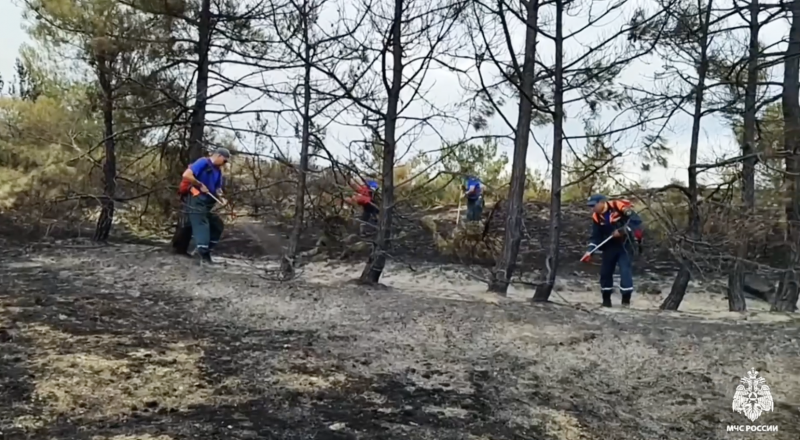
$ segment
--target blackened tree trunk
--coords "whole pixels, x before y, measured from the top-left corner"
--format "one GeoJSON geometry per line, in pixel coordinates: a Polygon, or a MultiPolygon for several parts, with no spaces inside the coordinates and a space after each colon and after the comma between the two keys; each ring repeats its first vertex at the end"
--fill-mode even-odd
{"type": "MultiPolygon", "coordinates": [[[[745,92],[744,127],[744,137],[742,145],[742,154],[745,158],[743,164],[743,196],[744,208],[742,213],[744,217],[741,221],[747,222],[747,216],[753,214],[755,206],[755,169],[756,159],[753,155],[755,151],[756,119],[757,115],[758,58],[759,54],[758,38],[760,27],[758,15],[760,7],[757,0],[751,0],[749,8],[749,28],[750,32],[747,71],[747,80],[745,92]]],[[[749,240],[745,233],[737,249],[737,257],[728,279],[728,293],[729,311],[746,311],[746,303],[744,293],[744,280],[746,268],[744,261],[747,257],[749,246],[749,240]]]]}
{"type": "Polygon", "coordinates": [[[304,219],[304,210],[307,176],[309,158],[310,130],[311,78],[311,46],[309,40],[309,9],[308,0],[304,4],[301,16],[303,31],[304,59],[303,100],[300,165],[295,200],[295,208],[293,228],[290,237],[288,248],[282,262],[281,271],[284,279],[290,279],[294,273],[294,262],[297,252],[304,219]]]}
{"type": "Polygon", "coordinates": [[[205,152],[203,141],[208,90],[210,40],[211,34],[211,0],[202,0],[198,26],[198,38],[197,47],[198,58],[195,100],[191,117],[191,125],[190,129],[188,163],[193,162],[203,156],[205,152]]]}
{"type": "MultiPolygon", "coordinates": [[[[208,89],[210,39],[211,35],[211,0],[202,0],[198,24],[198,39],[196,47],[198,57],[195,99],[190,120],[190,128],[188,149],[183,150],[182,158],[187,166],[205,155],[205,146],[203,142],[208,89]]],[[[189,247],[192,235],[191,226],[183,212],[185,208],[181,205],[178,215],[178,219],[172,240],[173,251],[178,254],[185,255],[189,247]]]]}
{"type": "Polygon", "coordinates": [[[526,160],[531,126],[533,102],[534,71],[539,5],[538,0],[530,0],[525,3],[526,9],[526,32],[524,54],[524,61],[520,81],[518,113],[518,119],[515,131],[515,144],[511,180],[507,201],[507,214],[503,247],[489,282],[488,290],[505,296],[515,268],[522,237],[523,198],[526,181],[526,160]]]}
{"type": "Polygon", "coordinates": [[[793,312],[797,310],[797,304],[800,293],[800,280],[795,269],[787,269],[782,274],[777,292],[773,299],[771,311],[776,312],[793,312]]]}
{"type": "Polygon", "coordinates": [[[563,20],[564,0],[555,0],[556,12],[555,45],[554,99],[554,140],[552,156],[551,196],[550,215],[550,241],[547,259],[547,273],[545,281],[538,285],[532,299],[533,302],[547,302],[555,285],[559,260],[560,225],[561,217],[561,193],[563,130],[563,20]]]}
{"type": "Polygon", "coordinates": [[[784,74],[782,100],[782,108],[784,120],[784,146],[787,156],[785,160],[785,178],[791,185],[786,185],[789,189],[786,205],[789,256],[787,268],[782,276],[778,291],[772,305],[772,311],[790,312],[795,311],[798,298],[798,281],[797,266],[800,261],[800,183],[797,174],[800,170],[800,103],[798,81],[800,81],[800,2],[794,1],[787,4],[790,8],[792,20],[789,35],[789,41],[784,60],[784,74]]]}
{"type": "Polygon", "coordinates": [[[394,165],[396,146],[396,127],[398,115],[398,107],[403,77],[403,49],[401,37],[403,10],[403,0],[395,0],[391,35],[392,71],[392,80],[388,92],[388,100],[385,121],[383,145],[381,207],[376,241],[366,265],[360,277],[362,283],[374,284],[378,283],[385,266],[387,253],[391,243],[392,218],[394,206],[394,165]]]}
{"type": "MultiPolygon", "coordinates": [[[[698,81],[694,90],[695,96],[693,119],[690,148],[690,161],[688,169],[689,215],[689,236],[696,242],[701,237],[701,222],[698,204],[697,163],[700,130],[703,113],[703,103],[707,74],[709,66],[708,51],[711,14],[713,1],[708,0],[699,29],[701,34],[700,45],[700,58],[697,71],[698,75],[698,81]]],[[[684,255],[681,261],[681,266],[669,294],[659,308],[665,310],[678,310],[687,290],[691,277],[691,262],[688,256],[684,255]]]]}
{"type": "Polygon", "coordinates": [[[103,174],[104,192],[101,201],[101,211],[97,221],[93,241],[106,242],[110,234],[114,213],[114,202],[116,187],[116,166],[115,139],[113,118],[114,98],[110,61],[105,57],[100,57],[97,63],[98,80],[102,95],[102,108],[104,127],[104,147],[105,157],[103,167],[103,174]]]}

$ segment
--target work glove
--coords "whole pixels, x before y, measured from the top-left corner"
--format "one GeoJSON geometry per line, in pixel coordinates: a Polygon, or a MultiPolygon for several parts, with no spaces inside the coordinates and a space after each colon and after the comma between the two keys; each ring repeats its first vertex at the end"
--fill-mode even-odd
{"type": "Polygon", "coordinates": [[[590,244],[590,249],[584,254],[580,260],[580,262],[585,263],[589,262],[591,259],[592,254],[595,250],[597,246],[591,245],[590,244]]]}

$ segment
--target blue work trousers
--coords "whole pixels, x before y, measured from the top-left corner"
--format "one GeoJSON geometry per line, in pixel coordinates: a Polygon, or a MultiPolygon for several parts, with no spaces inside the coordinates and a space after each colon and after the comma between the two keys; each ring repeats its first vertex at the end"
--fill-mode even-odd
{"type": "Polygon", "coordinates": [[[467,221],[480,221],[481,219],[483,208],[483,202],[482,198],[477,198],[473,199],[467,199],[467,221]]]}
{"type": "Polygon", "coordinates": [[[602,259],[600,273],[600,280],[601,290],[604,302],[608,302],[614,289],[613,277],[616,267],[619,266],[620,276],[620,292],[624,303],[629,302],[633,291],[632,261],[633,255],[633,251],[629,246],[619,245],[604,247],[602,251],[602,259]]]}
{"type": "Polygon", "coordinates": [[[198,252],[201,254],[208,254],[218,243],[224,229],[224,224],[220,217],[211,211],[215,203],[210,197],[202,195],[200,196],[193,196],[189,195],[186,205],[187,215],[192,227],[192,232],[198,252]]]}

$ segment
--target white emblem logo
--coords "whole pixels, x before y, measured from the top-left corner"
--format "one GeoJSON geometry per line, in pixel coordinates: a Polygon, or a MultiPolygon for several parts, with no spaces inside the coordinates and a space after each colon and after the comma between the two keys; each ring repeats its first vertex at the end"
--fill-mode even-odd
{"type": "Polygon", "coordinates": [[[754,421],[760,417],[763,412],[769,412],[773,410],[774,406],[769,387],[763,377],[759,377],[757,371],[751,369],[746,376],[741,378],[741,384],[737,386],[735,394],[733,398],[732,409],[736,412],[745,415],[750,421],[754,421]]]}

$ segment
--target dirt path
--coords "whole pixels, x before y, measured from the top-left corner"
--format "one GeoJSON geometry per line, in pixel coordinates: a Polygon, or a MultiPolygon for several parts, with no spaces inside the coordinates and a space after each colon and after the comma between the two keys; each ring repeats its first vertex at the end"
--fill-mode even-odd
{"type": "Polygon", "coordinates": [[[434,439],[438,440],[595,439],[713,439],[746,438],[797,439],[800,435],[800,331],[796,320],[766,324],[657,315],[644,311],[596,313],[556,305],[533,306],[511,299],[500,301],[478,295],[457,301],[398,284],[393,288],[367,289],[346,283],[345,278],[321,280],[312,270],[295,282],[280,284],[264,278],[262,271],[246,262],[232,260],[211,277],[188,260],[173,257],[154,247],[128,245],[85,249],[54,247],[32,251],[5,246],[0,264],[0,439],[168,440],[173,439],[434,439]],[[756,424],[779,424],[778,433],[737,435],[725,433],[725,425],[750,423],[730,408],[737,381],[751,368],[761,371],[772,391],[776,410],[761,416],[756,424]]]}

